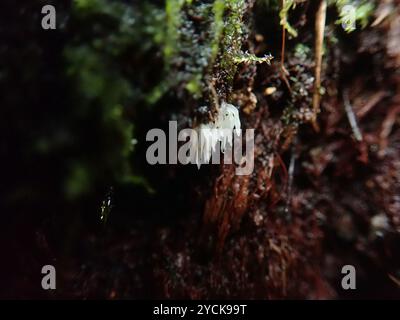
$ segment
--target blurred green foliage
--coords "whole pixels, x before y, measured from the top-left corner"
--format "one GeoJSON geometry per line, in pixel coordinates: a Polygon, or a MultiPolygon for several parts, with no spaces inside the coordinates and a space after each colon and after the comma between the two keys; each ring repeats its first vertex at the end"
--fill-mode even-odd
{"type": "MultiPolygon", "coordinates": [[[[97,160],[105,159],[93,165],[87,161],[87,154],[83,153],[80,159],[74,159],[67,178],[65,190],[67,198],[74,198],[93,189],[101,175],[111,178],[109,183],[134,182],[143,182],[144,180],[134,175],[131,164],[131,152],[133,148],[133,138],[134,121],[127,116],[130,107],[134,105],[140,95],[140,88],[135,86],[131,80],[133,74],[126,71],[125,62],[125,55],[136,46],[145,52],[147,47],[142,45],[153,30],[146,29],[138,10],[127,4],[103,0],[74,0],[71,10],[71,18],[75,25],[79,27],[79,31],[74,33],[72,40],[65,46],[64,55],[66,62],[66,75],[73,85],[74,106],[73,111],[77,121],[89,121],[96,125],[101,145],[97,151],[104,155],[97,153],[97,160]]],[[[148,40],[152,42],[156,36],[148,40]]],[[[150,43],[147,48],[151,47],[150,43]]]]}
{"type": "Polygon", "coordinates": [[[291,36],[296,37],[297,37],[297,30],[292,27],[288,21],[288,14],[290,10],[295,8],[296,6],[296,1],[294,0],[288,0],[284,1],[280,11],[279,14],[281,20],[280,21],[281,26],[286,29],[291,36]]]}
{"type": "Polygon", "coordinates": [[[367,25],[372,14],[373,14],[375,6],[375,1],[361,0],[363,1],[343,0],[335,0],[339,13],[339,18],[336,23],[345,26],[345,31],[349,33],[355,30],[356,28],[352,23],[352,22],[356,23],[357,22],[360,24],[361,28],[365,28],[367,25]],[[355,11],[355,16],[356,17],[352,17],[353,12],[344,10],[345,6],[352,6],[355,11]],[[350,21],[354,18],[356,21],[350,21]]]}
{"type": "Polygon", "coordinates": [[[141,185],[151,191],[142,174],[133,168],[134,132],[136,119],[134,110],[144,107],[143,101],[147,88],[152,86],[152,65],[147,66],[143,61],[156,61],[161,42],[164,37],[164,9],[150,3],[131,3],[127,1],[105,0],[75,0],[70,3],[56,0],[48,2],[57,8],[57,29],[50,31],[41,30],[41,1],[20,1],[17,7],[12,1],[3,4],[8,15],[0,26],[0,35],[5,41],[0,42],[0,54],[3,62],[0,68],[0,82],[6,93],[2,96],[3,116],[1,120],[2,137],[8,137],[0,149],[2,158],[17,168],[10,177],[4,176],[3,195],[7,202],[17,205],[29,205],[37,207],[39,199],[48,198],[47,206],[67,200],[72,204],[85,197],[97,196],[111,185],[141,185]]]}

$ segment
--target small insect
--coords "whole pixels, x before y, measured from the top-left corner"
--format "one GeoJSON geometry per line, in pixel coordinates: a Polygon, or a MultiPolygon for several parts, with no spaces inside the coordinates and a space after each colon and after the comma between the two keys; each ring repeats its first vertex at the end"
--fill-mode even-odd
{"type": "Polygon", "coordinates": [[[110,187],[109,191],[107,193],[105,198],[102,202],[101,207],[100,219],[104,225],[105,224],[106,224],[110,214],[113,207],[112,199],[113,195],[113,187],[110,187]]]}

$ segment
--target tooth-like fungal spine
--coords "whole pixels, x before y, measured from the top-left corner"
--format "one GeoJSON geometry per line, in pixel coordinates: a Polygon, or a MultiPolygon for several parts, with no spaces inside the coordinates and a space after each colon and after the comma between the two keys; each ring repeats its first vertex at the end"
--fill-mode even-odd
{"type": "Polygon", "coordinates": [[[209,163],[212,154],[219,143],[221,143],[221,150],[224,154],[228,147],[232,146],[232,141],[233,133],[240,135],[241,126],[238,109],[234,106],[223,101],[220,106],[214,121],[206,124],[201,124],[196,128],[197,138],[192,140],[195,145],[192,145],[196,151],[194,155],[194,160],[198,167],[202,164],[209,163]]]}

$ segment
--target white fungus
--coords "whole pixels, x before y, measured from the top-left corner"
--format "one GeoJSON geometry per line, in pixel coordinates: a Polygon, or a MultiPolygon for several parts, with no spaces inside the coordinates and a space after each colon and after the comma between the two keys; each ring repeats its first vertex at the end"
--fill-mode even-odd
{"type": "Polygon", "coordinates": [[[202,164],[209,163],[210,159],[218,144],[221,143],[221,151],[224,153],[232,144],[233,133],[239,136],[241,127],[238,109],[234,106],[225,102],[222,102],[214,121],[206,124],[199,125],[195,130],[197,135],[197,139],[193,139],[193,147],[195,151],[194,160],[198,167],[202,164]]]}

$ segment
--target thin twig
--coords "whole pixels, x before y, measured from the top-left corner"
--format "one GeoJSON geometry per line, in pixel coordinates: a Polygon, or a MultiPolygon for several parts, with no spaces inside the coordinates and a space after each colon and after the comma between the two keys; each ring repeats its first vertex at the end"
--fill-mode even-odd
{"type": "Polygon", "coordinates": [[[356,114],[359,119],[364,117],[372,108],[384,98],[387,94],[387,92],[385,91],[378,91],[378,92],[373,95],[373,96],[369,98],[368,102],[360,109],[356,112],[356,114]]]}
{"type": "Polygon", "coordinates": [[[294,176],[294,172],[296,161],[297,155],[296,157],[296,152],[295,148],[296,140],[295,140],[292,145],[291,150],[291,154],[288,172],[288,177],[287,194],[286,198],[285,211],[286,219],[290,221],[291,217],[290,204],[292,196],[292,192],[294,176]]]}
{"type": "Polygon", "coordinates": [[[361,142],[363,140],[362,135],[357,123],[357,120],[352,107],[349,100],[347,89],[346,88],[343,92],[342,97],[343,95],[343,101],[347,117],[354,135],[357,141],[361,142]]]}
{"type": "Polygon", "coordinates": [[[318,10],[316,14],[315,30],[316,34],[315,43],[315,76],[314,85],[313,102],[313,111],[314,113],[312,123],[315,131],[319,132],[319,127],[316,120],[318,114],[320,110],[320,94],[321,76],[322,62],[323,46],[325,26],[326,16],[326,11],[327,5],[326,0],[321,0],[318,10]]]}
{"type": "Polygon", "coordinates": [[[390,274],[388,274],[388,276],[399,288],[400,286],[400,280],[394,276],[390,274]]]}

